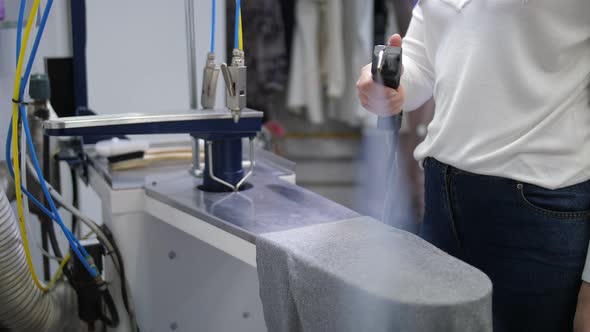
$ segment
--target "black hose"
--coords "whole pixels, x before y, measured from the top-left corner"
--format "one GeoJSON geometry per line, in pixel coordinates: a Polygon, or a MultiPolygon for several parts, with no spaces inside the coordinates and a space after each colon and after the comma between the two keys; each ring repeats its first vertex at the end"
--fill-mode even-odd
{"type": "MultiPolygon", "coordinates": [[[[75,208],[79,208],[79,198],[78,185],[76,173],[75,169],[72,167],[70,167],[70,173],[72,184],[72,194],[73,192],[72,204],[75,208]]],[[[72,216],[71,230],[74,235],[77,235],[78,222],[78,218],[73,213],[72,216]]]]}
{"type": "Polygon", "coordinates": [[[126,285],[126,276],[122,256],[120,251],[109,228],[105,225],[102,225],[101,227],[106,236],[111,243],[115,254],[119,262],[120,268],[120,272],[121,294],[126,311],[129,313],[129,306],[128,291],[126,285]]]}
{"type": "Polygon", "coordinates": [[[110,315],[110,318],[104,314],[101,315],[101,319],[108,327],[113,328],[117,327],[120,321],[118,313],[112,296],[108,289],[103,292],[103,300],[106,307],[110,315]]]}

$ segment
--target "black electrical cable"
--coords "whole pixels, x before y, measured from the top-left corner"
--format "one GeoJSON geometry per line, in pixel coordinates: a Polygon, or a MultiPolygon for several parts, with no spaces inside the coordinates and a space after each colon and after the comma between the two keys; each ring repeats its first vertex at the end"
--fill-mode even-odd
{"type": "MultiPolygon", "coordinates": [[[[48,244],[49,233],[48,228],[48,224],[53,221],[46,219],[42,216],[38,216],[40,222],[41,234],[41,246],[44,251],[48,252],[49,245],[48,244]]],[[[49,257],[43,255],[42,259],[44,280],[49,280],[51,277],[51,273],[49,257]]]]}
{"type": "Polygon", "coordinates": [[[104,314],[101,315],[101,319],[108,327],[113,328],[117,327],[120,321],[118,313],[112,296],[109,290],[107,288],[103,293],[103,300],[106,307],[110,315],[110,318],[104,314]]]}
{"type": "MultiPolygon", "coordinates": [[[[79,208],[79,198],[78,185],[76,173],[75,169],[72,167],[70,167],[70,173],[72,185],[72,194],[73,192],[72,204],[75,208],[79,208]]],[[[72,219],[71,230],[74,235],[76,235],[77,230],[78,226],[78,219],[73,213],[72,215],[72,219]]]]}
{"type": "MultiPolygon", "coordinates": [[[[125,272],[121,252],[115,242],[111,232],[104,224],[102,228],[108,240],[113,248],[114,252],[107,253],[110,255],[115,254],[119,262],[119,270],[121,282],[121,292],[125,308],[129,314],[129,302],[125,276],[125,272]]],[[[102,292],[104,304],[108,312],[108,316],[102,312],[100,318],[107,326],[113,328],[119,325],[120,319],[114,300],[108,288],[102,292]]],[[[59,258],[63,259],[63,255],[58,242],[53,223],[51,221],[47,226],[47,234],[55,256],[59,258]]],[[[63,268],[63,273],[66,277],[73,288],[77,290],[72,271],[68,265],[63,268]]],[[[78,205],[77,184],[75,171],[71,168],[71,172],[74,194],[74,202],[75,206],[78,205]]],[[[106,248],[106,244],[99,240],[102,246],[106,248]]],[[[77,221],[76,217],[73,221],[77,221]]],[[[72,226],[76,226],[73,222],[72,226]]]]}
{"type": "MultiPolygon", "coordinates": [[[[122,256],[120,251],[109,228],[105,225],[102,225],[101,227],[106,236],[111,243],[120,266],[120,276],[121,290],[121,294],[126,311],[129,313],[129,306],[128,291],[126,285],[126,276],[122,256]]],[[[112,252],[108,254],[113,254],[112,252]]]]}
{"type": "MultiPolygon", "coordinates": [[[[102,225],[101,228],[112,247],[114,252],[108,252],[107,255],[116,255],[119,265],[119,274],[121,282],[121,293],[124,305],[129,314],[129,304],[128,291],[126,285],[126,278],[122,256],[120,251],[109,228],[105,225],[102,225]]],[[[101,316],[101,320],[110,327],[116,327],[120,322],[120,320],[118,312],[110,291],[107,288],[103,293],[103,300],[105,305],[108,310],[110,317],[103,314],[101,316]]],[[[58,243],[53,223],[48,223],[48,236],[53,250],[56,257],[64,258],[58,243]]],[[[72,271],[70,267],[65,266],[63,272],[73,288],[77,290],[72,271]]],[[[75,171],[71,169],[72,182],[75,186],[73,185],[74,193],[77,193],[77,181],[75,171]]],[[[74,194],[74,204],[78,206],[78,201],[77,194],[74,194]]],[[[102,246],[106,248],[106,244],[99,240],[102,246]]]]}
{"type": "MultiPolygon", "coordinates": [[[[49,226],[53,225],[53,221],[48,217],[41,213],[39,215],[39,219],[41,222],[41,231],[42,249],[48,252],[48,240],[50,236],[49,231],[50,233],[49,226]]],[[[42,143],[43,157],[42,161],[43,163],[43,176],[47,178],[49,176],[50,168],[49,158],[50,148],[49,136],[44,135],[42,143]]],[[[43,255],[43,267],[45,280],[49,280],[51,273],[50,267],[49,258],[43,255]]],[[[46,201],[43,196],[41,202],[46,206],[46,201]]]]}

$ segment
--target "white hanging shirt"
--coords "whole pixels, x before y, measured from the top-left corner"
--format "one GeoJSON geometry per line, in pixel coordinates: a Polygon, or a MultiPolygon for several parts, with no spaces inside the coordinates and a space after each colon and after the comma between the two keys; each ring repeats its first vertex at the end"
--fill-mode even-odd
{"type": "Polygon", "coordinates": [[[590,0],[421,0],[414,12],[410,28],[403,42],[405,71],[402,80],[406,93],[405,110],[414,110],[434,95],[436,110],[425,141],[415,150],[415,156],[419,161],[429,156],[464,170],[479,174],[505,177],[553,189],[580,183],[590,179],[590,0]]]}
{"type": "Polygon", "coordinates": [[[295,7],[295,17],[297,22],[294,33],[287,101],[287,107],[293,111],[301,111],[302,107],[306,109],[309,121],[314,124],[320,124],[325,121],[324,106],[324,98],[326,97],[331,100],[342,97],[345,87],[345,72],[343,43],[342,0],[298,0],[295,7]]]}

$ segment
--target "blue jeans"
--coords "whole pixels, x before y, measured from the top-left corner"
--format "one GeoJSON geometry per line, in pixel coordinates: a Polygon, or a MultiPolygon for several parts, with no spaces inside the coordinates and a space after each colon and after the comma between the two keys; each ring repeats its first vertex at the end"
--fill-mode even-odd
{"type": "Polygon", "coordinates": [[[590,181],[557,190],[550,190],[529,184],[503,178],[469,173],[429,158],[425,162],[425,215],[420,236],[452,255],[478,268],[488,275],[494,284],[493,298],[494,330],[503,332],[548,331],[554,332],[571,331],[581,279],[590,238],[590,181]]]}

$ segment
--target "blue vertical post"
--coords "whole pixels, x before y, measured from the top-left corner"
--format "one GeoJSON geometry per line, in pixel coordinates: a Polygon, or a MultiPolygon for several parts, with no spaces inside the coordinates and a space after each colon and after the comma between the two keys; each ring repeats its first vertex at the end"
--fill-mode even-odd
{"type": "Polygon", "coordinates": [[[73,55],[73,68],[74,96],[76,109],[88,107],[87,78],[86,51],[87,28],[86,23],[86,9],[85,0],[73,0],[71,4],[72,39],[73,55]]]}

